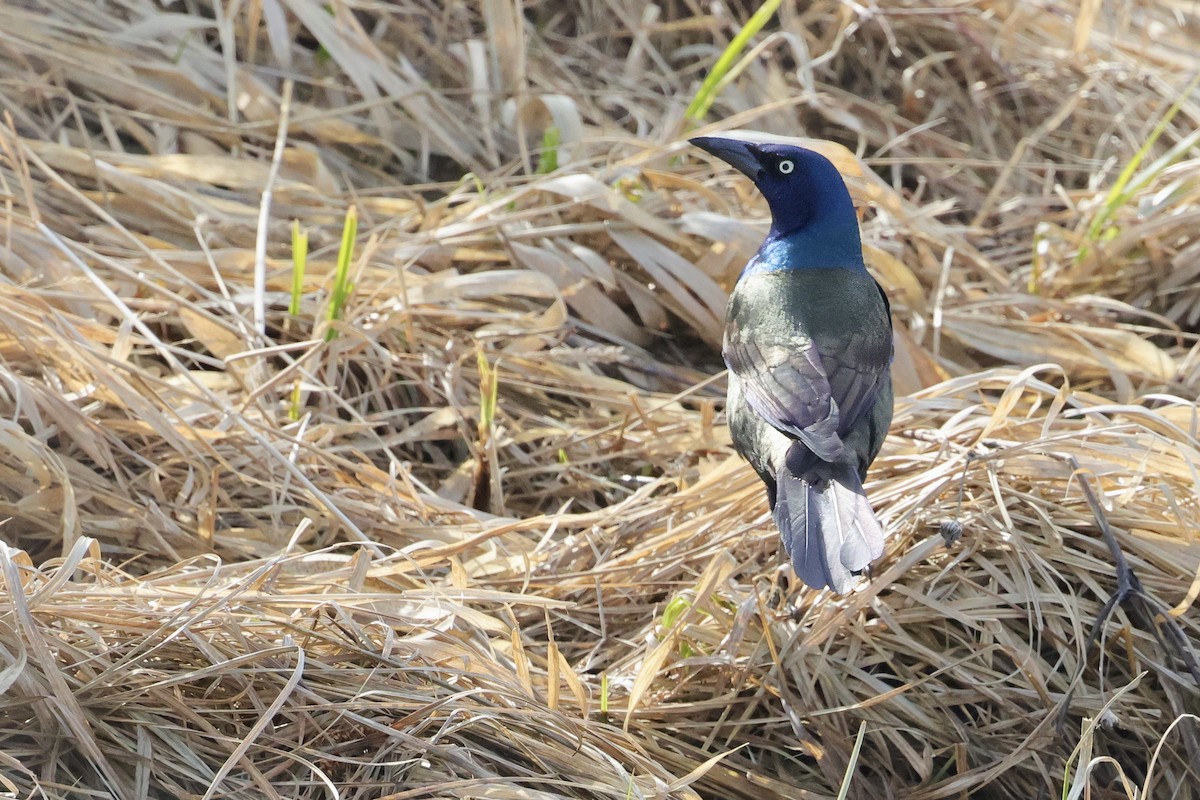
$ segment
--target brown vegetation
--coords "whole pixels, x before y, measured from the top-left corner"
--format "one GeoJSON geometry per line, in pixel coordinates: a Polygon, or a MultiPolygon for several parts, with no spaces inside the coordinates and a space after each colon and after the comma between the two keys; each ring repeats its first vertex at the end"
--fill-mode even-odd
{"type": "Polygon", "coordinates": [[[758,480],[728,446],[718,345],[727,287],[761,235],[764,208],[747,182],[687,147],[685,108],[755,4],[474,2],[272,0],[96,3],[26,0],[0,6],[0,216],[0,787],[27,798],[834,798],[848,775],[849,798],[1192,797],[1200,784],[1196,596],[1200,591],[1200,167],[1195,10],[1182,3],[785,3],[718,94],[703,129],[742,127],[826,139],[864,206],[869,262],[892,296],[898,334],[896,421],[868,488],[892,541],[869,586],[842,599],[789,586],[758,480]],[[359,224],[348,303],[329,319],[343,222],[352,207],[359,224]],[[1099,530],[1111,526],[1142,587],[1106,614],[1118,577],[1099,530]],[[310,238],[297,314],[290,313],[294,219],[310,238]]]}

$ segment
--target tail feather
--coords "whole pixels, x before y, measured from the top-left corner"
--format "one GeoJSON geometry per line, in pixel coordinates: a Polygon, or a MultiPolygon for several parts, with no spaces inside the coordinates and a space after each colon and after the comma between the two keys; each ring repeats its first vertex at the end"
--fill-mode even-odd
{"type": "Polygon", "coordinates": [[[853,583],[853,573],[864,569],[883,553],[885,535],[867,499],[856,468],[848,463],[832,463],[805,458],[797,443],[779,469],[774,517],[798,578],[813,588],[831,587],[837,593],[845,593],[853,583]]]}

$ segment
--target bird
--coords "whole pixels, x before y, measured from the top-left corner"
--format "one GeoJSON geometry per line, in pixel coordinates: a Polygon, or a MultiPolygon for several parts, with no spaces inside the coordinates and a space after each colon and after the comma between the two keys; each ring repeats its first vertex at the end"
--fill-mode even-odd
{"type": "Polygon", "coordinates": [[[884,550],[885,533],[866,496],[863,482],[886,437],[893,413],[891,312],[887,295],[865,267],[857,214],[842,175],[827,158],[789,138],[748,131],[690,138],[690,143],[726,162],[752,180],[769,205],[772,224],[762,245],[741,271],[729,299],[721,352],[729,372],[726,412],[734,447],[753,467],[765,485],[771,511],[796,577],[810,587],[846,594],[884,550]]]}

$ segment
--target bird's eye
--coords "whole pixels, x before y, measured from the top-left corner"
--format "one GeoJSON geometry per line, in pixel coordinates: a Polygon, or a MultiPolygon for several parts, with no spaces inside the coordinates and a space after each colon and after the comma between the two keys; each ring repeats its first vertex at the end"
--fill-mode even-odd
{"type": "Polygon", "coordinates": [[[792,173],[794,169],[794,163],[792,160],[784,159],[778,163],[778,169],[780,173],[786,175],[792,173]]]}

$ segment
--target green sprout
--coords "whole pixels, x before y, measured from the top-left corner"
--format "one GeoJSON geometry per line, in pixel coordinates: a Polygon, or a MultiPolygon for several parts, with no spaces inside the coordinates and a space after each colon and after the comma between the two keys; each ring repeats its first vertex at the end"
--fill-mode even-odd
{"type": "Polygon", "coordinates": [[[685,117],[695,123],[701,122],[715,101],[723,82],[753,37],[758,34],[776,12],[781,4],[782,0],[766,0],[729,43],[706,77],[696,95],[685,111],[685,117]]]}
{"type": "Polygon", "coordinates": [[[493,428],[498,396],[498,381],[496,371],[489,363],[485,354],[482,349],[477,352],[477,363],[480,379],[480,416],[479,427],[481,439],[489,433],[493,428]]]}
{"type": "Polygon", "coordinates": [[[486,186],[482,178],[473,172],[467,172],[461,177],[454,190],[452,194],[460,189],[470,183],[474,186],[476,192],[482,200],[486,198],[486,186]]]}
{"type": "Polygon", "coordinates": [[[560,144],[561,135],[557,126],[551,125],[545,129],[542,139],[542,147],[538,165],[535,174],[544,175],[554,172],[558,167],[558,148],[560,144]]]}
{"type": "MultiPolygon", "coordinates": [[[[298,220],[293,220],[292,231],[292,263],[293,267],[289,308],[289,316],[298,317],[300,313],[300,306],[307,263],[308,247],[308,235],[301,227],[298,220]]],[[[294,381],[290,397],[288,409],[288,418],[292,421],[299,420],[302,394],[300,378],[294,381]]]]}
{"type": "MultiPolygon", "coordinates": [[[[350,264],[353,256],[354,244],[357,232],[357,209],[353,205],[348,208],[344,225],[341,244],[339,249],[332,293],[329,306],[328,319],[331,323],[342,319],[345,306],[353,287],[350,282],[350,264]]],[[[325,341],[329,342],[337,337],[337,329],[331,326],[325,334],[325,341]]]]}
{"type": "Polygon", "coordinates": [[[292,259],[293,267],[289,308],[289,314],[294,317],[299,315],[308,251],[308,234],[300,228],[299,220],[294,220],[292,228],[292,259]]]}
{"type": "MultiPolygon", "coordinates": [[[[693,599],[686,594],[680,594],[670,600],[662,612],[661,626],[664,631],[671,631],[693,604],[693,599]]],[[[685,642],[681,641],[679,648],[681,657],[686,658],[696,655],[694,649],[685,642]]]]}
{"type": "Polygon", "coordinates": [[[288,413],[288,419],[293,422],[299,420],[302,394],[301,385],[301,381],[297,378],[293,384],[292,390],[290,394],[288,413]]]}
{"type": "Polygon", "coordinates": [[[1164,113],[1142,146],[1138,149],[1117,178],[1107,195],[1103,204],[1088,226],[1084,236],[1084,244],[1077,253],[1074,263],[1079,264],[1088,254],[1094,243],[1112,239],[1119,231],[1110,224],[1117,211],[1128,203],[1135,194],[1190,150],[1200,138],[1200,131],[1193,132],[1178,143],[1167,153],[1150,164],[1142,173],[1138,174],[1138,170],[1159,138],[1173,120],[1200,81],[1200,73],[1188,85],[1178,98],[1164,113]]]}

